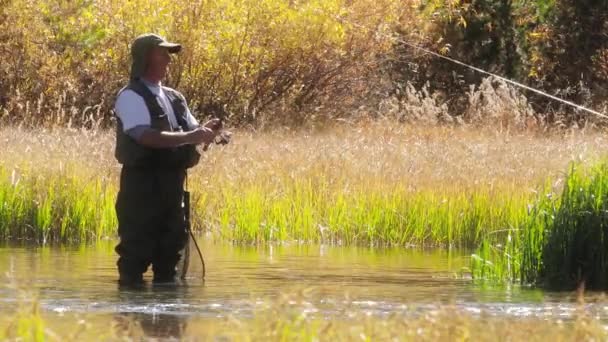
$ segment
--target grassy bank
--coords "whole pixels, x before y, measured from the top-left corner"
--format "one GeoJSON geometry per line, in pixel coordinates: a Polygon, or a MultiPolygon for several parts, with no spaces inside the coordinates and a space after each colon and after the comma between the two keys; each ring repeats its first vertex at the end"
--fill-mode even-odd
{"type": "MultiPolygon", "coordinates": [[[[506,238],[511,227],[518,227],[527,220],[527,208],[536,196],[536,192],[548,177],[558,178],[573,159],[588,165],[600,155],[606,138],[598,134],[581,132],[553,134],[474,132],[466,128],[413,127],[372,124],[354,127],[344,126],[321,131],[285,131],[269,133],[239,132],[234,143],[226,147],[216,147],[204,156],[200,165],[190,172],[189,186],[194,195],[194,222],[197,229],[210,233],[213,237],[239,243],[255,243],[297,240],[339,244],[410,245],[477,247],[485,237],[506,238]]],[[[94,241],[114,234],[116,223],[113,210],[119,169],[112,156],[113,138],[112,132],[69,130],[41,131],[2,129],[0,137],[7,147],[0,152],[0,236],[3,240],[30,239],[41,241],[94,241]]]]}

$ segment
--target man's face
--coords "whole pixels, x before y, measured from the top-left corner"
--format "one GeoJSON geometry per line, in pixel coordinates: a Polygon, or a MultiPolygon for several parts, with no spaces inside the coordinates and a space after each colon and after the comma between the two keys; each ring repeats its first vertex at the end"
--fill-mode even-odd
{"type": "Polygon", "coordinates": [[[164,78],[167,72],[168,66],[171,60],[170,54],[166,48],[160,47],[154,47],[149,53],[147,61],[147,75],[151,76],[160,80],[164,78]]]}

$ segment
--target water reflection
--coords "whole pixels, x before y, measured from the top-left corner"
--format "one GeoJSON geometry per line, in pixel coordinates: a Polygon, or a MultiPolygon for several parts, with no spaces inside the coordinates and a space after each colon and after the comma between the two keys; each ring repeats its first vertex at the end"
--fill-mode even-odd
{"type": "Polygon", "coordinates": [[[177,284],[153,285],[138,288],[126,289],[123,288],[118,290],[118,302],[128,304],[123,307],[125,311],[120,311],[115,314],[114,319],[117,332],[123,336],[134,336],[141,332],[146,339],[180,339],[184,334],[186,330],[188,316],[177,310],[173,313],[171,311],[172,304],[180,303],[183,299],[187,297],[188,287],[186,283],[181,283],[177,284]],[[133,303],[133,297],[146,298],[144,306],[148,306],[142,310],[141,305],[130,306],[129,303],[133,303]]]}
{"type": "Polygon", "coordinates": [[[119,335],[126,336],[137,336],[138,329],[141,329],[144,338],[162,339],[180,339],[185,333],[187,325],[187,316],[170,314],[160,314],[137,312],[122,312],[116,314],[114,318],[117,331],[119,335]]]}

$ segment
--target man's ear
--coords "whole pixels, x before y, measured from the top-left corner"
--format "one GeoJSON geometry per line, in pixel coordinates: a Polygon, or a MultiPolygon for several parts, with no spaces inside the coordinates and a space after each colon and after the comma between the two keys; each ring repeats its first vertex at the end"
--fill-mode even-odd
{"type": "Polygon", "coordinates": [[[142,66],[144,74],[147,73],[150,65],[151,64],[150,61],[152,54],[152,50],[149,50],[145,55],[145,56],[143,59],[143,66],[142,66]]]}

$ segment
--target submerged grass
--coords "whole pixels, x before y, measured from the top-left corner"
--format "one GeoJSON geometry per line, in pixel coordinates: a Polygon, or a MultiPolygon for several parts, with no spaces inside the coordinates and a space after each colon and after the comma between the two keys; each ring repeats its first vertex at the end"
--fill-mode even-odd
{"type": "MultiPolygon", "coordinates": [[[[190,172],[189,186],[193,196],[195,227],[216,237],[239,243],[254,243],[294,241],[341,244],[445,246],[476,247],[489,235],[498,241],[528,220],[527,206],[535,197],[535,190],[547,176],[560,173],[572,159],[587,163],[596,159],[606,141],[601,134],[580,132],[539,135],[532,133],[482,132],[456,128],[369,125],[355,127],[340,126],[325,130],[263,133],[238,132],[235,143],[223,148],[216,148],[204,155],[201,165],[190,172]]],[[[0,130],[0,137],[8,147],[0,152],[0,239],[35,239],[41,241],[92,241],[114,235],[116,225],[114,206],[119,168],[112,156],[113,140],[111,132],[99,131],[62,130],[34,132],[15,128],[0,130]]]]}
{"type": "Polygon", "coordinates": [[[415,341],[547,341],[599,341],[608,339],[608,335],[601,321],[581,307],[569,319],[522,317],[498,317],[482,313],[474,314],[449,305],[441,305],[435,308],[416,312],[416,308],[410,307],[388,315],[371,314],[357,307],[348,308],[341,314],[323,314],[322,309],[312,304],[306,296],[306,290],[273,298],[255,300],[255,311],[248,317],[236,316],[205,318],[183,317],[179,315],[146,313],[72,314],[55,315],[41,311],[35,300],[22,305],[12,314],[0,318],[0,340],[52,341],[80,341],[93,340],[116,341],[151,340],[173,340],[196,341],[204,340],[241,341],[415,341]]]}

